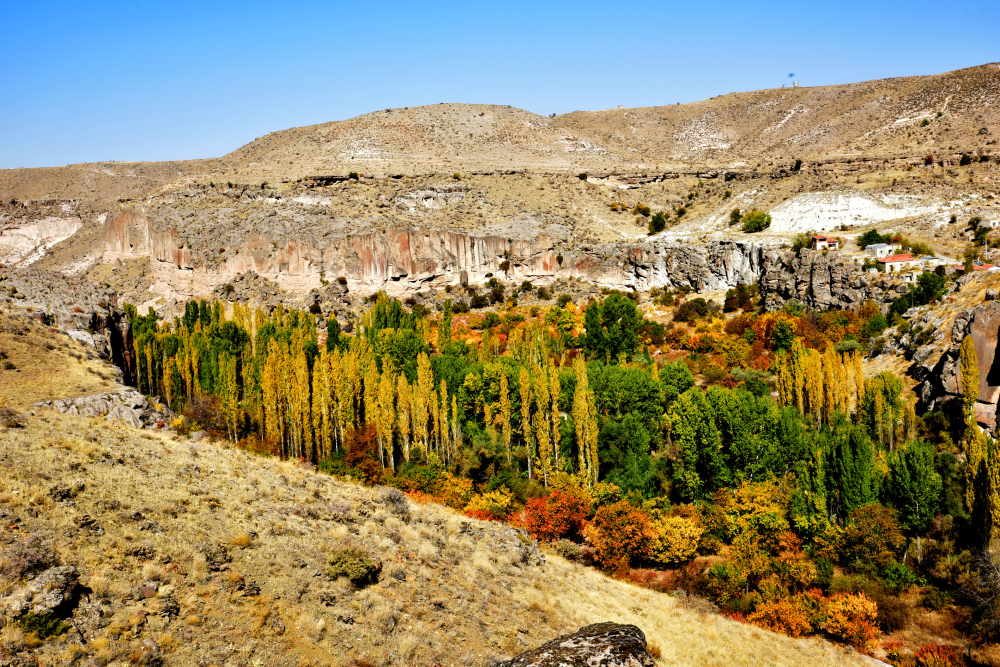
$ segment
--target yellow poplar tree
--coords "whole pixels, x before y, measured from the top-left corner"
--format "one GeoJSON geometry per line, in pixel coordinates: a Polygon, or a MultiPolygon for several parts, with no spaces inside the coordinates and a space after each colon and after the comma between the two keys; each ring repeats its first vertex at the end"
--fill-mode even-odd
{"type": "Polygon", "coordinates": [[[579,471],[585,475],[589,489],[598,481],[599,466],[597,444],[598,440],[598,424],[596,407],[591,391],[590,393],[586,367],[581,357],[577,357],[574,364],[577,380],[573,401],[573,416],[579,454],[579,471]]]}
{"type": "Polygon", "coordinates": [[[510,397],[509,392],[509,385],[506,373],[501,373],[500,382],[500,407],[502,423],[502,435],[504,446],[507,456],[508,466],[512,466],[512,451],[511,447],[512,433],[512,427],[511,422],[512,418],[510,397]]]}
{"type": "Polygon", "coordinates": [[[399,435],[400,445],[405,461],[409,462],[410,456],[410,427],[411,417],[410,413],[411,391],[404,373],[399,373],[397,377],[397,388],[396,392],[397,412],[397,428],[399,435]]]}

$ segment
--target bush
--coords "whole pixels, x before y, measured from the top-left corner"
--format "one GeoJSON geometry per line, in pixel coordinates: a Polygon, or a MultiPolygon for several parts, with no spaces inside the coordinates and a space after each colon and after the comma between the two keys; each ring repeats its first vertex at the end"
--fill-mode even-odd
{"type": "Polygon", "coordinates": [[[896,553],[906,542],[900,530],[896,511],[876,503],[872,503],[853,510],[848,517],[839,549],[842,564],[854,571],[874,576],[883,572],[896,558],[896,553]]]}
{"type": "Polygon", "coordinates": [[[545,498],[537,498],[528,502],[526,509],[525,528],[535,537],[540,540],[552,540],[579,537],[590,508],[590,501],[581,493],[568,489],[554,491],[545,498]]]}
{"type": "Polygon", "coordinates": [[[917,584],[917,575],[905,564],[894,561],[885,568],[883,580],[887,588],[898,594],[906,591],[917,584]]]}
{"type": "Polygon", "coordinates": [[[644,217],[649,217],[651,212],[650,207],[637,202],[633,209],[633,213],[640,215],[644,217]]]}
{"type": "Polygon", "coordinates": [[[466,513],[477,518],[496,520],[503,520],[510,514],[513,508],[513,495],[505,486],[501,486],[495,490],[473,496],[465,508],[466,513]]]}
{"type": "Polygon", "coordinates": [[[813,618],[815,614],[816,598],[802,594],[792,597],[785,597],[759,604],[754,612],[747,617],[747,621],[759,627],[793,637],[800,637],[813,631],[813,618]]]}
{"type": "Polygon", "coordinates": [[[649,550],[649,558],[665,565],[674,565],[688,561],[696,555],[699,542],[704,531],[695,521],[681,516],[668,516],[653,521],[652,526],[656,536],[650,541],[649,550]]]}
{"type": "Polygon", "coordinates": [[[557,305],[561,308],[565,308],[568,304],[572,302],[572,297],[568,294],[561,294],[557,300],[557,305]]]}
{"type": "Polygon", "coordinates": [[[70,630],[73,626],[59,618],[52,613],[38,614],[29,612],[17,620],[17,625],[27,634],[32,634],[39,639],[45,639],[63,634],[70,630]]]}
{"type": "Polygon", "coordinates": [[[689,323],[699,318],[707,315],[709,310],[707,301],[701,297],[682,302],[675,311],[672,319],[677,322],[685,322],[689,323]]]}
{"type": "Polygon", "coordinates": [[[480,309],[489,306],[489,299],[486,295],[475,294],[471,299],[469,304],[471,308],[476,309],[480,309]]]}
{"type": "Polygon", "coordinates": [[[706,575],[702,587],[707,597],[719,604],[723,605],[740,597],[745,591],[747,584],[746,577],[738,567],[728,561],[712,564],[706,575]]]}
{"type": "Polygon", "coordinates": [[[762,211],[752,210],[743,217],[742,231],[746,233],[755,233],[763,230],[769,227],[772,221],[770,214],[762,211]]]}
{"type": "Polygon", "coordinates": [[[733,226],[739,224],[742,218],[742,214],[740,208],[734,208],[730,213],[729,218],[729,222],[730,226],[733,226]]]}
{"type": "Polygon", "coordinates": [[[592,525],[595,530],[589,534],[595,547],[595,561],[603,568],[611,571],[617,576],[622,576],[627,573],[632,558],[641,558],[646,555],[650,538],[654,535],[647,515],[633,506],[627,501],[623,500],[598,510],[592,525]]]}
{"type": "Polygon", "coordinates": [[[327,576],[334,580],[343,577],[348,578],[355,586],[362,587],[376,583],[381,569],[381,564],[359,549],[351,547],[337,548],[332,552],[328,561],[327,576]]]}
{"type": "Polygon", "coordinates": [[[576,562],[583,558],[583,550],[581,546],[567,539],[558,539],[548,544],[547,548],[558,555],[570,561],[576,562]]]}
{"type": "Polygon", "coordinates": [[[858,652],[869,653],[874,647],[878,632],[875,622],[878,615],[877,604],[862,593],[856,594],[835,594],[826,604],[826,629],[829,634],[852,645],[858,652]]]}
{"type": "Polygon", "coordinates": [[[583,181],[587,180],[588,176],[587,172],[581,172],[578,176],[579,180],[583,181]]]}
{"type": "Polygon", "coordinates": [[[536,295],[539,300],[548,300],[551,298],[550,293],[548,289],[544,287],[541,287],[537,289],[536,295]]]}
{"type": "Polygon", "coordinates": [[[965,166],[970,165],[973,161],[973,157],[967,153],[963,153],[961,157],[959,162],[960,166],[965,166]]]}
{"type": "Polygon", "coordinates": [[[532,291],[533,287],[532,283],[526,280],[521,283],[520,288],[520,292],[527,293],[532,291]]]}
{"type": "Polygon", "coordinates": [[[666,226],[666,218],[662,212],[658,212],[652,216],[648,225],[648,233],[653,234],[658,233],[664,230],[666,226]]]}
{"type": "Polygon", "coordinates": [[[921,667],[958,667],[965,664],[962,651],[959,647],[947,645],[928,644],[921,647],[915,654],[915,664],[921,667]]]}

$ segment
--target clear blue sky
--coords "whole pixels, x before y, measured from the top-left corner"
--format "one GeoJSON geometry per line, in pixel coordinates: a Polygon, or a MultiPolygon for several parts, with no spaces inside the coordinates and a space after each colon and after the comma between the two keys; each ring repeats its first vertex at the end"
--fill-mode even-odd
{"type": "Polygon", "coordinates": [[[161,160],[220,156],[270,131],[346,118],[382,108],[450,102],[505,103],[545,115],[576,110],[688,102],[734,91],[789,85],[789,73],[806,86],[941,72],[1000,60],[1000,3],[996,0],[878,2],[588,2],[335,2],[257,3],[249,2],[95,3],[3,0],[0,50],[0,167],[41,166],[108,160],[161,160]]]}

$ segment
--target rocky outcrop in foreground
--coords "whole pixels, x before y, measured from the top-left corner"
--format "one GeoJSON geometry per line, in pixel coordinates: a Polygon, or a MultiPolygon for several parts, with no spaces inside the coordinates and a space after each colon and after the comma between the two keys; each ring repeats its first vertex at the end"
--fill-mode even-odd
{"type": "Polygon", "coordinates": [[[36,403],[35,407],[51,408],[61,413],[89,417],[97,417],[104,416],[107,421],[124,423],[136,428],[147,428],[158,429],[168,427],[173,417],[173,413],[155,397],[151,401],[135,389],[125,388],[118,392],[73,398],[52,400],[36,403]]]}
{"type": "Polygon", "coordinates": [[[654,667],[656,663],[648,651],[644,633],[636,626],[607,622],[586,626],[574,633],[564,635],[504,662],[495,663],[492,667],[590,667],[594,666],[609,667],[654,667]]]}

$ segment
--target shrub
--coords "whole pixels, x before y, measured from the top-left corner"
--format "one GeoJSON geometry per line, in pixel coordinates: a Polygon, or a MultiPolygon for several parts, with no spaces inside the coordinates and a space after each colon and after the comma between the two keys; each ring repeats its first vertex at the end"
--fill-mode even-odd
{"type": "Polygon", "coordinates": [[[59,561],[56,553],[37,535],[32,535],[20,541],[17,541],[0,551],[0,573],[5,575],[4,579],[11,581],[17,581],[23,577],[43,571],[55,565],[59,561]]]}
{"type": "Polygon", "coordinates": [[[730,226],[733,226],[739,224],[742,218],[742,214],[740,208],[734,208],[730,213],[729,218],[729,222],[730,226]]]}
{"type": "Polygon", "coordinates": [[[906,591],[917,583],[917,575],[905,564],[894,561],[885,568],[883,579],[887,588],[898,594],[906,591]]]}
{"type": "Polygon", "coordinates": [[[345,460],[345,464],[364,481],[370,484],[375,484],[380,482],[384,474],[384,470],[380,461],[377,448],[377,428],[372,424],[367,424],[356,429],[353,433],[345,460]]]}
{"type": "Polygon", "coordinates": [[[349,179],[359,180],[359,174],[356,172],[351,171],[353,172],[349,172],[348,176],[348,180],[349,179]]]}
{"type": "Polygon", "coordinates": [[[664,230],[666,226],[666,218],[662,212],[658,212],[652,216],[648,225],[648,233],[653,234],[658,233],[664,230]]]}
{"type": "Polygon", "coordinates": [[[900,530],[896,511],[876,503],[872,503],[853,510],[849,515],[840,546],[839,551],[842,564],[857,572],[875,575],[884,571],[896,559],[896,553],[904,544],[905,540],[900,530]]]}
{"type": "Polygon", "coordinates": [[[565,308],[568,304],[572,302],[572,297],[568,294],[561,294],[557,300],[557,305],[561,308],[565,308]]]}
{"type": "Polygon", "coordinates": [[[830,598],[826,606],[826,629],[829,634],[852,645],[859,652],[869,653],[874,647],[878,632],[875,622],[878,614],[877,604],[863,594],[845,594],[836,594],[830,598]]]}
{"type": "Polygon", "coordinates": [[[593,526],[594,530],[590,535],[595,547],[595,560],[603,568],[611,571],[619,577],[627,573],[631,559],[644,557],[647,552],[649,541],[653,534],[648,516],[624,500],[599,509],[594,517],[593,526]]]}
{"type": "Polygon", "coordinates": [[[915,654],[915,664],[921,667],[958,667],[964,664],[963,654],[959,647],[947,645],[928,644],[921,647],[915,654]]]}
{"type": "Polygon", "coordinates": [[[704,531],[695,521],[681,516],[667,516],[653,521],[652,526],[656,536],[650,541],[649,550],[649,558],[666,565],[679,564],[689,560],[695,556],[702,535],[704,531]]]}
{"type": "Polygon", "coordinates": [[[475,294],[470,301],[470,307],[474,309],[480,309],[485,307],[489,305],[489,299],[486,295],[475,294]]]}
{"type": "Polygon", "coordinates": [[[533,284],[529,281],[526,280],[521,283],[520,287],[520,291],[524,293],[529,293],[533,288],[533,284]]]}
{"type": "Polygon", "coordinates": [[[722,605],[741,596],[746,589],[747,583],[746,575],[735,565],[728,562],[720,562],[712,565],[706,574],[702,587],[707,596],[712,600],[722,605]]]}
{"type": "Polygon", "coordinates": [[[651,212],[650,207],[642,204],[638,202],[634,207],[632,213],[640,215],[644,217],[649,217],[651,212]]]}
{"type": "Polygon", "coordinates": [[[513,508],[513,495],[504,485],[496,489],[482,494],[475,494],[465,508],[466,513],[477,518],[486,518],[494,520],[503,520],[510,514],[513,508]]]}
{"type": "Polygon", "coordinates": [[[536,295],[539,300],[547,300],[551,298],[550,293],[548,289],[544,287],[541,287],[537,289],[536,295]]]}
{"type": "Polygon", "coordinates": [[[337,279],[338,284],[342,285],[346,285],[347,283],[347,278],[344,276],[339,276],[337,279]]]}
{"type": "Polygon", "coordinates": [[[770,214],[762,211],[752,210],[743,217],[742,231],[746,233],[754,233],[759,232],[769,227],[772,221],[770,214]]]}
{"type": "Polygon", "coordinates": [[[558,539],[548,544],[548,549],[566,559],[575,562],[583,559],[583,550],[581,546],[567,539],[558,539]]]}
{"type": "Polygon", "coordinates": [[[553,491],[548,497],[532,499],[527,505],[526,510],[525,528],[536,538],[542,540],[553,540],[570,537],[578,537],[590,509],[589,499],[582,493],[573,489],[553,491]]]}
{"type": "Polygon", "coordinates": [[[579,180],[583,181],[587,180],[588,176],[587,172],[581,172],[578,176],[579,180]]]}
{"type": "Polygon", "coordinates": [[[361,587],[376,583],[381,569],[381,564],[359,549],[351,547],[337,548],[332,552],[328,561],[327,575],[332,579],[337,579],[341,577],[346,577],[356,586],[361,587]]]}
{"type": "Polygon", "coordinates": [[[808,596],[802,596],[787,597],[765,602],[758,605],[756,610],[747,617],[747,621],[759,627],[793,637],[800,637],[813,631],[813,625],[809,608],[801,599],[808,596]]]}
{"type": "Polygon", "coordinates": [[[52,613],[37,614],[29,612],[17,620],[17,625],[27,634],[32,634],[39,639],[44,639],[60,635],[65,633],[73,627],[56,616],[52,613]]]}
{"type": "Polygon", "coordinates": [[[235,286],[231,283],[227,283],[224,288],[224,293],[228,295],[229,295],[235,292],[235,286]]]}
{"type": "Polygon", "coordinates": [[[960,166],[965,166],[970,165],[973,161],[973,157],[967,153],[963,153],[961,157],[959,162],[960,166]]]}

